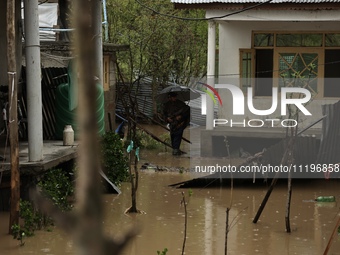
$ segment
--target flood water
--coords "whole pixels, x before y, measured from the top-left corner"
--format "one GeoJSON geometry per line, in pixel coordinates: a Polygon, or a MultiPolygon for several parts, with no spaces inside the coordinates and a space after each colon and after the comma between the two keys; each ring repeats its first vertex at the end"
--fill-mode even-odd
{"type": "MultiPolygon", "coordinates": [[[[141,255],[157,254],[157,250],[169,249],[168,254],[181,254],[184,228],[184,208],[180,203],[183,191],[187,199],[188,222],[187,229],[186,254],[209,255],[215,255],[224,254],[226,209],[230,204],[230,188],[226,187],[204,188],[193,189],[190,198],[188,189],[176,189],[167,186],[187,179],[187,174],[171,173],[157,173],[148,170],[141,173],[140,186],[138,193],[138,208],[146,214],[132,215],[127,215],[123,212],[130,206],[130,192],[128,183],[123,183],[121,195],[103,195],[103,200],[105,207],[105,218],[103,222],[107,235],[118,238],[127,230],[137,225],[141,226],[141,232],[130,244],[123,254],[136,255],[141,255]]],[[[285,233],[285,220],[286,186],[282,183],[276,186],[258,223],[254,224],[252,220],[266,191],[265,186],[261,185],[234,186],[232,206],[230,213],[231,228],[228,240],[228,254],[275,254],[279,255],[294,254],[322,254],[330,237],[336,222],[339,211],[339,203],[317,203],[308,201],[320,195],[336,195],[336,200],[340,201],[339,183],[333,180],[315,181],[303,181],[294,185],[291,208],[291,220],[292,234],[285,233]]],[[[8,214],[1,213],[1,225],[0,248],[1,254],[11,255],[18,254],[47,254],[52,255],[75,254],[73,243],[59,228],[54,228],[52,232],[42,231],[37,231],[35,237],[25,238],[25,246],[19,247],[18,242],[5,234],[7,230],[8,214]]],[[[329,254],[340,254],[340,236],[337,235],[333,241],[329,254]]]]}
{"type": "MultiPolygon", "coordinates": [[[[317,203],[312,201],[315,197],[334,195],[340,202],[340,180],[315,180],[293,181],[293,190],[290,215],[292,232],[288,234],[285,230],[285,215],[287,184],[282,180],[277,184],[257,224],[251,223],[268,188],[259,180],[254,184],[250,183],[246,185],[235,183],[232,194],[230,186],[181,189],[169,187],[170,184],[178,183],[193,178],[189,173],[169,172],[156,172],[152,170],[142,170],[140,174],[140,181],[137,200],[139,209],[146,213],[127,215],[123,213],[130,205],[130,187],[128,183],[123,183],[120,195],[103,195],[103,199],[105,216],[103,222],[105,231],[108,236],[119,238],[129,229],[140,225],[141,230],[124,251],[124,255],[156,255],[158,250],[168,249],[168,255],[181,254],[184,235],[184,207],[181,203],[183,191],[187,201],[187,210],[188,218],[185,254],[190,255],[223,255],[225,247],[226,209],[231,206],[229,221],[231,227],[228,238],[228,255],[250,255],[257,254],[270,255],[307,254],[316,255],[323,254],[339,216],[339,203],[317,203]]],[[[0,213],[0,255],[6,255],[29,254],[48,255],[76,254],[72,239],[55,226],[51,232],[45,231],[37,231],[34,237],[25,238],[25,245],[20,247],[18,241],[6,234],[8,230],[8,213],[0,213]]],[[[160,165],[189,166],[187,157],[173,158],[170,152],[148,152],[141,153],[141,164],[148,162],[160,165]]],[[[340,254],[340,236],[336,234],[328,254],[340,254]]]]}

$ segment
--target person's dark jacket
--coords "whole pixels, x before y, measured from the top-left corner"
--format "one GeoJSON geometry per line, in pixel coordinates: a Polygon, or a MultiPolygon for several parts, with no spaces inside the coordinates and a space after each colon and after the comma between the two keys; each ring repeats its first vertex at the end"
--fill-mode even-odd
{"type": "Polygon", "coordinates": [[[190,107],[187,105],[182,101],[177,99],[176,101],[169,101],[164,104],[163,108],[163,112],[164,120],[170,124],[170,128],[172,129],[176,129],[180,127],[184,128],[189,124],[190,120],[190,107]],[[168,121],[168,118],[172,119],[170,120],[172,121],[168,121]]]}

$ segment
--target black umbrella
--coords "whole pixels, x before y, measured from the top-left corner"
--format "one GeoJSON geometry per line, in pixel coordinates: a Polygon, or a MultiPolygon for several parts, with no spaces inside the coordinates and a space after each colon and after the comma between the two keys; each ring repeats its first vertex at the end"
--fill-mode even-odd
{"type": "Polygon", "coordinates": [[[185,86],[174,85],[165,88],[160,92],[158,93],[157,97],[157,101],[162,102],[166,102],[168,99],[169,93],[174,92],[177,94],[177,99],[178,99],[182,101],[187,101],[198,98],[201,94],[197,91],[185,86]]]}

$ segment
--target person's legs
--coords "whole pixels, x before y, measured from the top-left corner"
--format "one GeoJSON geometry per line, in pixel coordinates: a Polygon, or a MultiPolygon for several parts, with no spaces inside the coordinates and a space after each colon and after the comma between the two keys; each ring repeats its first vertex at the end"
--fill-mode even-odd
{"type": "Polygon", "coordinates": [[[172,131],[170,131],[171,145],[173,149],[173,155],[175,152],[174,144],[175,136],[173,131],[172,131]]]}
{"type": "Polygon", "coordinates": [[[173,154],[176,155],[180,154],[180,146],[183,134],[184,129],[182,128],[180,128],[172,132],[172,140],[173,154]]]}

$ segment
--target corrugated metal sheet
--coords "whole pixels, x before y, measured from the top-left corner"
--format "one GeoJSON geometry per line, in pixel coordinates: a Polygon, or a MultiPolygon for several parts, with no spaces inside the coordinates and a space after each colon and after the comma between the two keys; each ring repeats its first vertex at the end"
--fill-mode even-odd
{"type": "MultiPolygon", "coordinates": [[[[237,4],[258,3],[262,3],[267,2],[267,0],[263,1],[255,0],[171,0],[172,3],[185,4],[210,4],[214,3],[237,4]]],[[[336,3],[340,2],[339,0],[274,0],[269,3],[277,4],[286,3],[306,4],[323,3],[336,3]]]]}
{"type": "MultiPolygon", "coordinates": [[[[206,116],[201,114],[201,97],[198,98],[193,100],[192,99],[189,103],[189,105],[191,109],[191,122],[197,125],[204,126],[206,125],[206,116]]],[[[217,115],[218,108],[217,103],[214,108],[214,118],[216,119],[218,118],[217,115]]],[[[201,92],[199,93],[203,93],[205,92],[201,92]]]]}
{"type": "MultiPolygon", "coordinates": [[[[317,140],[315,136],[301,136],[296,138],[294,145],[294,165],[302,165],[315,163],[315,158],[317,157],[318,149],[318,145],[317,140]]],[[[285,146],[286,140],[283,140],[278,143],[268,148],[267,149],[264,154],[261,163],[263,164],[276,165],[280,165],[285,150],[285,146]]]]}
{"type": "MultiPolygon", "coordinates": [[[[119,83],[117,84],[116,113],[120,115],[125,116],[125,112],[124,105],[129,103],[129,96],[136,100],[136,103],[139,111],[150,117],[153,117],[153,105],[152,96],[151,81],[147,80],[141,80],[137,89],[137,85],[132,87],[130,96],[129,94],[130,87],[129,89],[130,84],[125,84],[119,83]]],[[[157,90],[161,91],[162,87],[157,90]]],[[[143,118],[141,115],[137,117],[143,118]]]]}
{"type": "Polygon", "coordinates": [[[322,108],[323,115],[327,116],[323,119],[322,128],[322,132],[320,148],[319,153],[317,159],[317,163],[323,164],[336,163],[340,163],[340,156],[339,158],[340,152],[340,100],[338,103],[332,104],[323,105],[322,108]]]}
{"type": "MultiPolygon", "coordinates": [[[[138,110],[148,116],[153,118],[153,111],[152,90],[151,88],[152,80],[148,78],[146,78],[142,80],[141,79],[137,93],[137,88],[132,89],[131,96],[136,99],[138,110]]],[[[206,117],[201,114],[201,99],[200,97],[196,99],[189,102],[189,105],[191,109],[191,123],[198,125],[205,125],[206,121],[206,117]]],[[[128,98],[129,96],[127,92],[129,89],[122,84],[118,84],[117,89],[116,112],[120,115],[125,115],[124,105],[123,101],[128,102],[128,98]]],[[[218,108],[215,104],[215,118],[217,118],[217,112],[218,108]]],[[[176,85],[174,83],[168,82],[166,86],[176,85]]],[[[165,87],[159,87],[157,92],[159,92],[165,87]]],[[[159,112],[161,112],[161,102],[159,105],[159,112]]],[[[143,116],[139,116],[137,117],[143,119],[143,116]]]]}
{"type": "MultiPolygon", "coordinates": [[[[55,67],[51,68],[42,68],[42,80],[41,84],[42,88],[42,102],[43,124],[43,140],[53,140],[55,137],[55,94],[56,88],[59,84],[63,83],[67,83],[67,68],[58,68],[55,67]]],[[[27,118],[26,107],[27,103],[26,96],[27,98],[26,85],[26,70],[24,66],[22,72],[22,76],[24,84],[22,92],[22,97],[20,101],[23,112],[24,118],[27,118]]],[[[26,135],[21,139],[27,139],[27,125],[26,128],[26,135]]]]}

